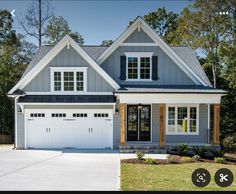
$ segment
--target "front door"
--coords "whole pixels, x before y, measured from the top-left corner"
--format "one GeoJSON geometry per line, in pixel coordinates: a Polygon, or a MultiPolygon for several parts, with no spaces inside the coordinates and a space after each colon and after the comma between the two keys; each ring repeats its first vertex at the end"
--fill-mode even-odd
{"type": "Polygon", "coordinates": [[[151,122],[150,117],[151,119],[151,109],[150,105],[128,105],[127,108],[127,141],[150,141],[151,139],[151,128],[150,126],[151,122]]]}

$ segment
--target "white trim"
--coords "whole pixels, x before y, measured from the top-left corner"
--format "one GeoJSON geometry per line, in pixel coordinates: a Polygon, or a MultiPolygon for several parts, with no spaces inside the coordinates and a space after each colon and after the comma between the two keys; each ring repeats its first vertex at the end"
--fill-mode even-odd
{"type": "Polygon", "coordinates": [[[56,91],[54,92],[25,92],[26,95],[66,95],[64,94],[69,95],[113,95],[113,93],[111,92],[72,92],[74,91],[70,92],[66,92],[68,91],[63,92],[59,91],[58,92],[56,91]]]}
{"type": "Polygon", "coordinates": [[[19,96],[15,97],[14,101],[15,115],[15,137],[14,135],[15,139],[15,148],[17,148],[18,147],[17,142],[17,136],[18,132],[17,134],[18,127],[17,124],[18,126],[17,120],[18,112],[17,107],[17,103],[19,96]]]}
{"type": "Polygon", "coordinates": [[[135,104],[141,103],[143,104],[160,103],[164,103],[168,104],[169,103],[178,103],[180,104],[185,103],[194,104],[199,103],[208,104],[208,103],[212,104],[216,103],[216,104],[221,102],[221,98],[222,94],[193,94],[173,93],[174,94],[166,93],[135,93],[131,94],[127,93],[115,93],[115,97],[116,95],[120,101],[120,103],[135,104]]]}
{"type": "Polygon", "coordinates": [[[53,105],[51,106],[56,105],[66,105],[70,106],[79,105],[113,105],[117,103],[43,103],[45,102],[39,103],[19,103],[18,101],[18,104],[23,105],[53,105]]]}
{"type": "Polygon", "coordinates": [[[142,18],[138,18],[127,30],[125,30],[115,42],[102,54],[101,54],[97,60],[98,64],[101,65],[113,52],[117,47],[121,45],[128,36],[132,34],[132,33],[138,26],[140,22],[141,24],[141,28],[163,51],[186,73],[189,77],[191,79],[197,84],[199,82],[205,86],[209,85],[199,77],[183,60],[166,44],[151,28],[142,18]]]}
{"type": "Polygon", "coordinates": [[[39,61],[37,65],[36,65],[19,81],[9,92],[9,94],[13,93],[16,89],[20,89],[22,90],[38,73],[55,57],[67,44],[68,39],[70,44],[89,64],[115,89],[119,89],[120,87],[101,67],[78,45],[69,35],[66,35],[63,39],[58,42],[45,56],[39,61]]]}
{"type": "Polygon", "coordinates": [[[159,46],[155,43],[129,43],[123,42],[125,43],[122,43],[118,46],[159,46]]]}
{"type": "Polygon", "coordinates": [[[207,131],[208,137],[208,143],[210,143],[210,130],[211,124],[210,126],[211,120],[210,116],[211,118],[210,112],[211,108],[210,110],[211,105],[209,104],[207,105],[208,109],[208,127],[207,131]]]}
{"type": "Polygon", "coordinates": [[[166,127],[165,134],[168,135],[199,135],[199,104],[166,104],[166,127]],[[187,132],[177,132],[178,113],[178,107],[187,107],[187,132]],[[176,132],[168,132],[168,108],[170,107],[175,107],[175,130],[176,132]],[[189,132],[190,128],[190,107],[196,107],[196,132],[189,132]]]}
{"type": "Polygon", "coordinates": [[[152,57],[154,53],[155,52],[125,52],[126,58],[127,58],[126,63],[126,80],[124,81],[152,81],[152,57]],[[129,79],[128,76],[128,58],[130,57],[136,57],[138,60],[138,64],[137,71],[138,69],[137,76],[138,76],[137,79],[129,79]],[[140,72],[141,69],[140,64],[141,63],[140,60],[141,57],[146,57],[150,58],[150,76],[149,74],[150,78],[148,79],[141,79],[140,76],[141,73],[140,72]]]}
{"type": "Polygon", "coordinates": [[[70,92],[74,92],[83,93],[87,92],[87,71],[88,67],[50,67],[50,71],[51,79],[50,77],[51,84],[50,82],[51,88],[51,92],[58,93],[62,93],[64,94],[68,92],[68,91],[64,91],[64,72],[73,72],[74,76],[74,91],[69,91],[70,92]],[[55,91],[54,88],[54,72],[60,72],[61,74],[61,91],[55,91]],[[83,91],[77,91],[77,84],[76,73],[78,72],[83,72],[83,91]]]}

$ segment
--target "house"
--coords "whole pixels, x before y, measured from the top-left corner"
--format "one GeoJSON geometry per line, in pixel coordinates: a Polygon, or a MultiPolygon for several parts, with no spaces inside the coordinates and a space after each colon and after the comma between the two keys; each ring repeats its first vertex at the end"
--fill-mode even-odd
{"type": "Polygon", "coordinates": [[[128,145],[155,145],[161,147],[183,143],[192,145],[219,144],[220,127],[219,126],[221,97],[225,95],[225,91],[213,88],[195,55],[193,50],[189,47],[169,47],[139,16],[116,40],[110,47],[98,46],[80,46],[71,38],[67,35],[56,46],[41,46],[20,80],[7,94],[15,99],[15,144],[17,149],[38,148],[62,148],[66,147],[85,148],[105,148],[116,149],[120,146],[128,145]],[[211,118],[214,118],[211,126],[211,118]]]}

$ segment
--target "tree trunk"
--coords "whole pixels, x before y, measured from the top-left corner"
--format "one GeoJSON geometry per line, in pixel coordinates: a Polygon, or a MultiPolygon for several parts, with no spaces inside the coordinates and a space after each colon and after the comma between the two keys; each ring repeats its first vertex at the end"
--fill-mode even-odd
{"type": "Polygon", "coordinates": [[[39,0],[39,30],[38,28],[39,32],[38,30],[39,36],[39,46],[41,46],[41,45],[42,39],[41,41],[42,35],[42,18],[41,20],[42,16],[41,4],[41,0],[39,0]]]}
{"type": "Polygon", "coordinates": [[[216,88],[217,86],[217,78],[216,65],[214,62],[212,65],[213,81],[213,87],[216,88]]]}

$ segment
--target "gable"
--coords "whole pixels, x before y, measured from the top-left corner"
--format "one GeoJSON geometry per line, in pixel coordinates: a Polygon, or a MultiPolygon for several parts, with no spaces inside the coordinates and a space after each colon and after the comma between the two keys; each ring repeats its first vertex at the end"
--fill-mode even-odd
{"type": "Polygon", "coordinates": [[[137,29],[123,42],[128,43],[154,43],[154,41],[141,29],[139,30],[137,29]]]}
{"type": "Polygon", "coordinates": [[[94,69],[74,48],[70,47],[71,48],[64,47],[47,65],[47,66],[42,69],[23,89],[24,92],[50,92],[51,83],[50,78],[50,67],[87,67],[87,78],[88,76],[87,83],[87,91],[90,92],[111,92],[114,90],[110,85],[101,75],[97,73],[94,69]]]}

